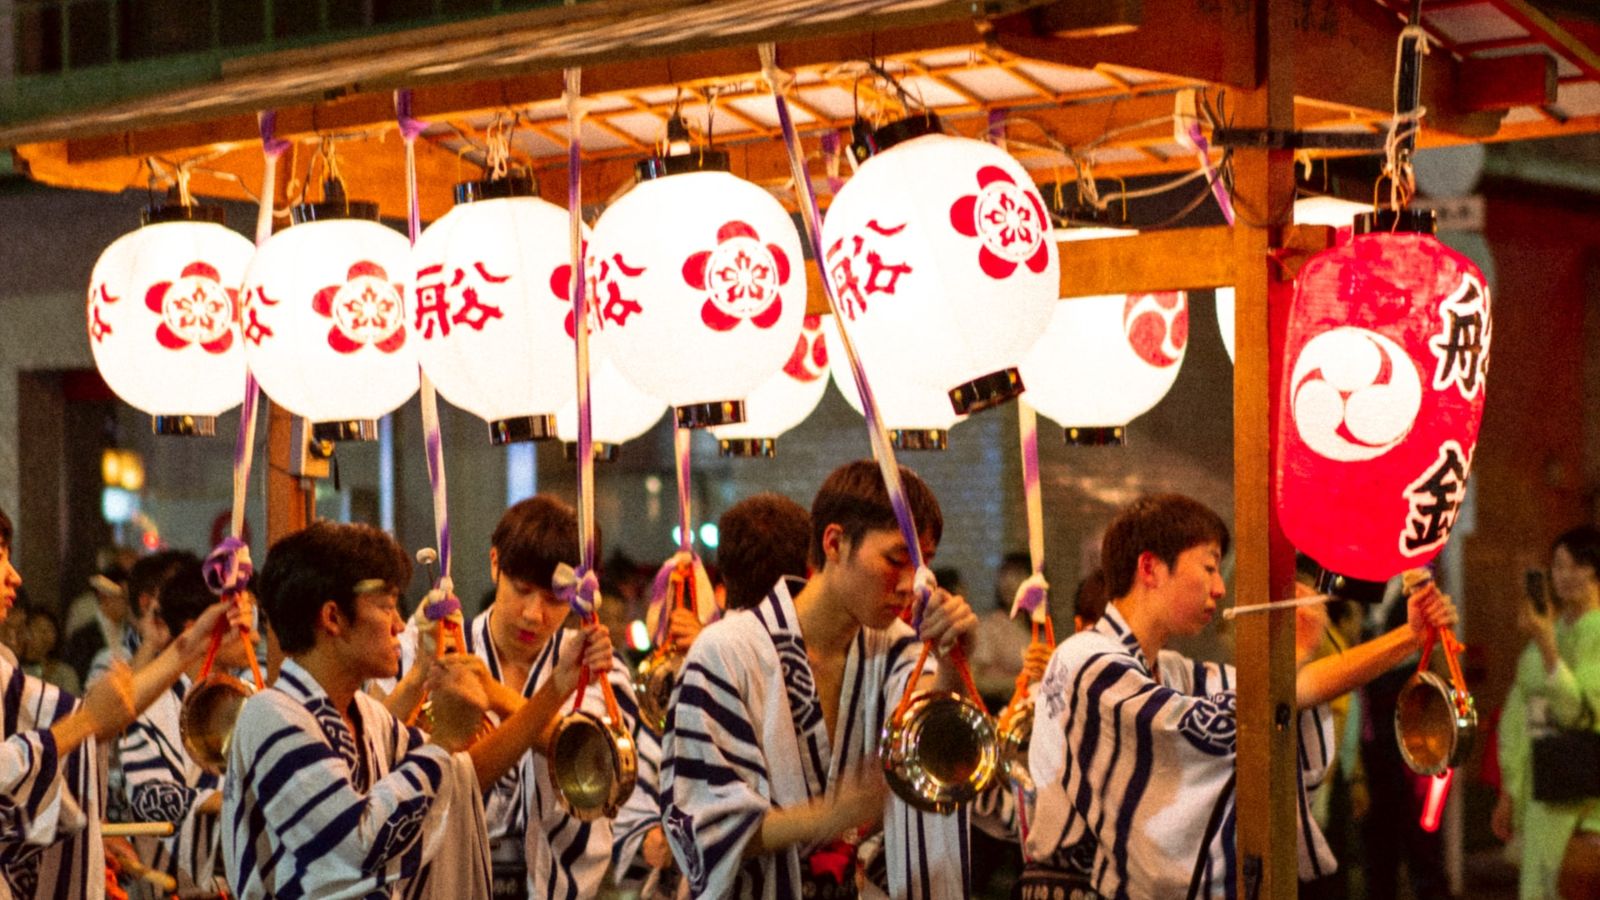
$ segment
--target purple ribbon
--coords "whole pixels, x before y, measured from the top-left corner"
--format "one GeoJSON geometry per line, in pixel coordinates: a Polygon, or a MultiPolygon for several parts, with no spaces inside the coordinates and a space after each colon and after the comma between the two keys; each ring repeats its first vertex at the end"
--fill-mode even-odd
{"type": "Polygon", "coordinates": [[[593,621],[596,612],[599,595],[599,585],[597,575],[590,569],[581,565],[577,570],[565,563],[558,563],[552,575],[552,589],[556,596],[566,602],[573,611],[586,622],[593,621]]]}
{"type": "Polygon", "coordinates": [[[423,606],[423,614],[428,620],[436,622],[461,612],[462,606],[458,598],[453,593],[445,594],[437,599],[433,599],[433,591],[423,606]]]}
{"type": "Polygon", "coordinates": [[[1227,189],[1212,164],[1209,153],[1210,148],[1198,121],[1192,121],[1188,124],[1186,135],[1188,140],[1194,148],[1205,171],[1214,197],[1226,222],[1231,226],[1235,223],[1236,216],[1232,201],[1227,189]]]}
{"type": "MultiPolygon", "coordinates": [[[[455,612],[461,607],[451,590],[451,546],[447,498],[447,482],[443,459],[442,436],[435,387],[419,365],[420,406],[424,431],[425,455],[433,503],[440,576],[433,587],[443,589],[444,598],[429,604],[425,609],[430,610],[455,602],[455,612]]],[[[413,248],[421,232],[415,148],[416,139],[428,125],[412,115],[412,93],[408,88],[395,91],[394,102],[398,126],[405,145],[407,193],[408,235],[413,248]]],[[[436,621],[443,616],[426,611],[429,618],[436,621]]]]}
{"type": "Polygon", "coordinates": [[[569,128],[569,177],[568,181],[570,265],[571,274],[570,293],[573,309],[575,349],[577,415],[577,468],[576,487],[582,571],[589,577],[597,565],[597,538],[594,524],[592,412],[590,390],[589,328],[582,233],[581,150],[581,68],[569,68],[564,71],[565,97],[569,128]]]}
{"type": "Polygon", "coordinates": [[[1028,543],[1032,573],[1020,586],[1014,600],[1011,615],[1014,619],[1020,610],[1029,612],[1035,621],[1042,621],[1048,614],[1048,585],[1043,578],[1044,556],[1044,542],[1041,481],[1038,457],[1037,412],[1024,398],[1017,402],[1022,471],[1028,543]]]}
{"type": "Polygon", "coordinates": [[[203,575],[206,585],[214,594],[221,596],[246,589],[254,571],[247,543],[235,536],[229,536],[208,554],[203,564],[203,575]]]}
{"type": "MultiPolygon", "coordinates": [[[[910,561],[919,571],[914,625],[920,626],[922,613],[935,584],[931,576],[920,577],[926,569],[917,529],[892,446],[864,369],[840,311],[842,307],[832,280],[824,275],[821,279],[825,295],[838,327],[837,331],[857,388],[874,456],[880,467],[900,531],[907,545],[910,561]]],[[[780,84],[783,77],[777,69],[774,44],[763,44],[760,49],[764,73],[771,87],[778,117],[789,159],[796,194],[802,213],[801,218],[814,251],[822,249],[821,218],[805,162],[804,152],[780,84]]]]}

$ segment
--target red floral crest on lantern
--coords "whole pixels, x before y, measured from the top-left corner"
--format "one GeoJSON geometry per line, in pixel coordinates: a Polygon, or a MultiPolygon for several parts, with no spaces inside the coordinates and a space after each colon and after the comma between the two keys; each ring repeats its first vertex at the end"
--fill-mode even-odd
{"type": "Polygon", "coordinates": [[[977,173],[978,193],[961,197],[950,207],[950,222],[957,232],[968,237],[980,237],[979,263],[984,272],[996,280],[1008,277],[1023,263],[1034,274],[1044,272],[1049,260],[1046,239],[1049,229],[1049,221],[1041,201],[1035,193],[1022,189],[1007,172],[997,166],[983,166],[977,173]]]}
{"type": "Polygon", "coordinates": [[[389,282],[386,272],[378,265],[369,261],[360,261],[349,267],[346,283],[327,286],[318,291],[311,302],[315,312],[334,321],[327,338],[330,347],[340,353],[352,353],[369,344],[386,353],[393,353],[405,344],[403,286],[389,282]]]}
{"type": "Polygon", "coordinates": [[[1188,313],[1184,295],[1180,292],[1160,292],[1128,295],[1124,307],[1124,331],[1130,346],[1141,359],[1158,368],[1164,368],[1175,364],[1184,351],[1188,335],[1188,313]]]}
{"type": "Polygon", "coordinates": [[[797,382],[810,383],[829,373],[829,366],[827,350],[819,316],[808,315],[803,318],[803,328],[792,353],[782,370],[797,382]]]}
{"type": "Polygon", "coordinates": [[[171,350],[180,350],[198,342],[207,353],[224,354],[233,344],[232,326],[236,320],[237,289],[221,286],[218,270],[208,263],[197,261],[185,267],[176,281],[164,281],[153,284],[146,293],[146,306],[163,318],[157,329],[157,339],[162,346],[171,350]]]}
{"type": "Polygon", "coordinates": [[[695,289],[707,292],[708,297],[701,310],[702,322],[715,331],[728,331],[747,319],[760,329],[771,328],[781,317],[782,304],[778,289],[789,280],[790,266],[786,255],[777,244],[763,244],[755,229],[745,222],[733,220],[718,229],[716,249],[694,253],[685,261],[682,271],[685,282],[695,289]]]}

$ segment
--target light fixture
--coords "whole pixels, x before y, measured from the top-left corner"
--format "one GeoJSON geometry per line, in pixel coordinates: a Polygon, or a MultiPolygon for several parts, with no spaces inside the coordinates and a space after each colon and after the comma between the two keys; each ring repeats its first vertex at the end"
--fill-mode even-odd
{"type": "Polygon", "coordinates": [[[1285,346],[1277,428],[1277,512],[1286,537],[1332,576],[1377,583],[1430,561],[1444,546],[1463,503],[1484,404],[1492,328],[1490,297],[1482,273],[1470,260],[1435,239],[1432,212],[1385,210],[1358,218],[1353,238],[1310,258],[1296,278],[1285,346]]]}
{"type": "Polygon", "coordinates": [[[98,371],[114,393],[128,404],[150,415],[156,434],[213,435],[216,416],[240,404],[245,382],[244,350],[238,336],[239,285],[254,249],[250,241],[225,227],[221,207],[173,204],[146,210],[143,227],[118,239],[103,252],[92,272],[86,307],[89,342],[98,371]]]}
{"type": "Polygon", "coordinates": [[[595,227],[586,265],[596,342],[626,379],[674,408],[680,427],[703,427],[743,422],[743,400],[780,368],[799,335],[806,302],[805,272],[799,235],[790,216],[768,191],[726,172],[726,155],[706,149],[645,160],[636,168],[641,182],[608,207],[595,227]]]}
{"type": "Polygon", "coordinates": [[[718,439],[720,455],[743,457],[771,457],[775,455],[777,438],[806,419],[817,406],[826,390],[829,369],[827,345],[822,330],[821,317],[807,315],[804,320],[803,329],[782,368],[745,399],[745,422],[713,427],[710,432],[718,439]]]}
{"type": "Polygon", "coordinates": [[[456,206],[425,230],[415,245],[416,284],[410,322],[423,370],[446,399],[488,422],[492,444],[555,437],[555,410],[575,392],[572,311],[569,290],[571,267],[568,245],[568,211],[537,197],[530,177],[514,174],[495,180],[464,183],[456,186],[456,206]]]}
{"type": "Polygon", "coordinates": [[[415,269],[407,238],[377,221],[377,204],[346,200],[338,183],[329,183],[325,202],[294,207],[294,225],[272,236],[257,252],[246,273],[243,330],[247,361],[260,386],[275,403],[314,423],[313,436],[318,441],[377,438],[376,420],[402,405],[419,389],[416,343],[411,337],[405,315],[415,269]]]}
{"type": "Polygon", "coordinates": [[[936,118],[918,115],[874,132],[866,144],[875,151],[836,195],[824,221],[819,266],[834,285],[851,339],[862,356],[902,373],[915,367],[924,381],[947,393],[954,412],[965,415],[998,404],[1020,394],[1024,384],[1017,371],[1024,354],[1048,323],[1060,293],[1059,259],[1045,204],[1028,172],[1002,149],[985,142],[940,134],[936,118]]]}

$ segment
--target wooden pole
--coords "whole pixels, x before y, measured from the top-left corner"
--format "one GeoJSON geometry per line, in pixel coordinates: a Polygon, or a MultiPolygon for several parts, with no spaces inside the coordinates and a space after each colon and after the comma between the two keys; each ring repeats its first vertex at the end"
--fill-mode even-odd
{"type": "MultiPolygon", "coordinates": [[[[1242,603],[1287,597],[1292,585],[1293,552],[1277,523],[1272,501],[1275,483],[1272,428],[1287,309],[1272,300],[1271,280],[1280,277],[1269,256],[1283,244],[1292,216],[1294,181],[1292,152],[1242,149],[1234,153],[1235,197],[1239,218],[1235,232],[1237,356],[1234,371],[1236,592],[1242,603]]],[[[1290,610],[1239,619],[1236,646],[1238,677],[1237,833],[1241,897],[1293,898],[1297,896],[1297,788],[1294,695],[1294,613],[1290,610]]],[[[1294,43],[1296,35],[1290,0],[1257,0],[1254,20],[1257,88],[1232,98],[1237,128],[1294,128],[1294,43]]]]}
{"type": "MultiPolygon", "coordinates": [[[[271,401],[263,394],[261,399],[267,413],[268,431],[266,462],[267,495],[266,510],[267,547],[283,537],[303,529],[311,524],[315,511],[307,495],[315,495],[304,487],[302,478],[291,473],[294,448],[293,414],[271,401]]],[[[275,209],[283,209],[290,203],[289,186],[292,176],[292,154],[283,154],[277,160],[275,209]]]]}

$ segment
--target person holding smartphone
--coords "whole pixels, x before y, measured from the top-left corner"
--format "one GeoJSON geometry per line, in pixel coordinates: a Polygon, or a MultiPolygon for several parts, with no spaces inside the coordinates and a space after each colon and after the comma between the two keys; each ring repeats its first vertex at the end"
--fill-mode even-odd
{"type": "Polygon", "coordinates": [[[1499,760],[1503,775],[1502,791],[1491,821],[1496,835],[1505,841],[1520,840],[1520,898],[1564,897],[1557,882],[1573,887],[1575,879],[1590,877],[1582,897],[1600,896],[1600,871],[1579,872],[1588,863],[1600,866],[1600,798],[1551,804],[1533,797],[1532,742],[1556,729],[1596,728],[1600,712],[1600,530],[1584,525],[1561,534],[1552,545],[1550,574],[1554,602],[1545,602],[1542,579],[1528,578],[1529,597],[1518,616],[1521,630],[1531,639],[1518,660],[1515,679],[1499,724],[1499,760]],[[1576,836],[1574,853],[1568,853],[1568,843],[1576,836]]]}

